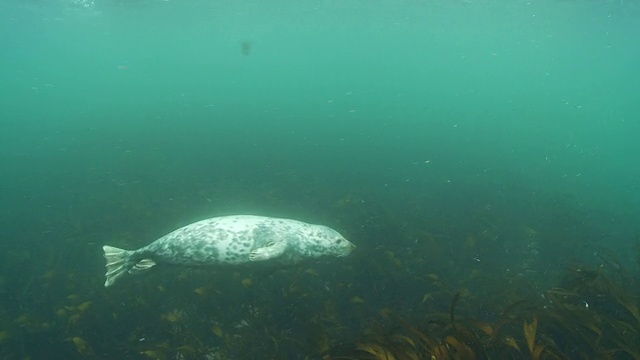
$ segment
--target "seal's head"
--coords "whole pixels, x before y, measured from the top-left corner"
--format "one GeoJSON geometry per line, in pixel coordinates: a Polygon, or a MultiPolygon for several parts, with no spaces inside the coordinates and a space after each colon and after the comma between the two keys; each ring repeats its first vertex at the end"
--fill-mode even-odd
{"type": "Polygon", "coordinates": [[[343,257],[348,255],[357,247],[352,243],[348,241],[348,240],[341,236],[337,238],[335,238],[334,255],[339,257],[343,257]]]}
{"type": "Polygon", "coordinates": [[[319,225],[320,231],[316,239],[316,246],[321,250],[319,255],[326,255],[340,257],[348,256],[356,247],[355,245],[347,240],[340,233],[328,227],[319,225]]]}

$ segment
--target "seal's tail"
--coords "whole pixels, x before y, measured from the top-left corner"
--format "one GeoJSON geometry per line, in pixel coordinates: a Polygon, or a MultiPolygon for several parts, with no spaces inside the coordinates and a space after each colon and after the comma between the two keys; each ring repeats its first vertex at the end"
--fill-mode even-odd
{"type": "Polygon", "coordinates": [[[131,269],[136,264],[129,259],[133,251],[129,251],[106,245],[103,248],[106,261],[106,280],[104,286],[107,287],[111,286],[115,281],[131,269]]]}
{"type": "Polygon", "coordinates": [[[106,245],[103,248],[106,261],[106,280],[104,286],[107,287],[111,286],[116,280],[126,273],[134,274],[148,269],[157,264],[152,259],[144,259],[137,261],[134,257],[135,251],[129,251],[106,245]]]}

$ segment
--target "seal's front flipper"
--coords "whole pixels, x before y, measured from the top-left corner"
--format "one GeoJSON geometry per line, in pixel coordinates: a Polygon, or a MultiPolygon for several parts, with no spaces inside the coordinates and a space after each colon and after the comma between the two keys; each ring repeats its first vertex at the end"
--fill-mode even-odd
{"type": "Polygon", "coordinates": [[[250,252],[249,259],[251,261],[261,261],[275,258],[279,256],[284,252],[287,247],[287,243],[284,241],[279,241],[277,242],[270,242],[267,246],[260,248],[254,250],[250,252]]]}

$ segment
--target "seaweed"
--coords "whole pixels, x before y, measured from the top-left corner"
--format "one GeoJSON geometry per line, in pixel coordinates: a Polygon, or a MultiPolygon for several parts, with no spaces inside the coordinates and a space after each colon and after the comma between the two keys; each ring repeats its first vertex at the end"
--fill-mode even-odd
{"type": "Polygon", "coordinates": [[[325,355],[325,359],[564,359],[582,358],[623,359],[629,358],[640,359],[640,328],[636,295],[625,290],[624,284],[612,280],[606,273],[603,266],[597,267],[581,266],[568,269],[563,282],[566,287],[552,288],[544,291],[539,301],[518,300],[500,312],[500,318],[491,323],[472,318],[459,318],[456,310],[462,305],[460,292],[452,296],[449,314],[437,313],[428,316],[426,321],[418,322],[405,318],[386,308],[380,312],[377,320],[360,340],[349,346],[345,345],[325,355]]]}

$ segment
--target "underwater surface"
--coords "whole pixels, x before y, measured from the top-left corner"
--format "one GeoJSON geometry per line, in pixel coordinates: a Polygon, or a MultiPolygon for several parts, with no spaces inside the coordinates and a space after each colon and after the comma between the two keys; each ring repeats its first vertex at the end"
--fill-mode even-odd
{"type": "Polygon", "coordinates": [[[638,0],[304,0],[300,1],[126,0],[3,0],[0,9],[0,360],[47,359],[568,359],[589,358],[640,359],[640,19],[638,0]],[[236,213],[288,218],[333,227],[358,247],[350,256],[309,261],[286,267],[158,267],[105,288],[104,244],[135,250],[180,227],[202,219],[236,213]]]}

